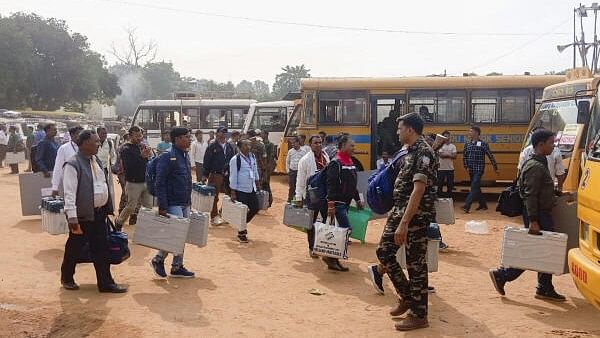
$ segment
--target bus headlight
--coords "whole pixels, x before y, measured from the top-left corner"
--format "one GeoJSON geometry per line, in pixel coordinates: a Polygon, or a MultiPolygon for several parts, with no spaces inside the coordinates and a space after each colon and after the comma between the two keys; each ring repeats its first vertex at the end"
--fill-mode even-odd
{"type": "Polygon", "coordinates": [[[588,242],[589,238],[589,224],[582,222],[581,225],[580,237],[584,242],[588,242]]]}

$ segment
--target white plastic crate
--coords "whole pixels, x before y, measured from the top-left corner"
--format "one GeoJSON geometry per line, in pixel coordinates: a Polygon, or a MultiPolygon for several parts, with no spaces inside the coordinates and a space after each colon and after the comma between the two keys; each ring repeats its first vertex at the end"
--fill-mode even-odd
{"type": "Polygon", "coordinates": [[[258,210],[267,210],[269,207],[269,192],[265,190],[259,190],[256,194],[258,202],[258,210]]]}
{"type": "Polygon", "coordinates": [[[189,218],[189,231],[187,236],[186,243],[195,245],[199,247],[203,247],[207,245],[209,223],[210,217],[209,213],[203,212],[199,213],[195,212],[191,212],[189,218]]]}
{"type": "Polygon", "coordinates": [[[524,228],[507,227],[504,231],[501,262],[502,266],[548,273],[558,275],[563,274],[565,261],[568,236],[562,233],[542,231],[542,235],[532,235],[528,234],[528,229],[524,228]]]}
{"type": "Polygon", "coordinates": [[[436,212],[436,219],[437,223],[444,224],[455,224],[455,218],[453,200],[452,198],[437,198],[434,203],[436,212]]]}
{"type": "Polygon", "coordinates": [[[69,232],[68,227],[67,220],[64,212],[57,213],[53,212],[47,210],[42,208],[41,210],[42,220],[42,230],[52,235],[56,235],[65,234],[69,232]]]}
{"type": "MultiPolygon", "coordinates": [[[[438,272],[438,261],[440,240],[436,240],[428,239],[427,248],[427,262],[428,272],[438,272]]],[[[407,269],[406,262],[406,256],[405,247],[404,245],[399,248],[396,255],[396,258],[398,262],[403,269],[407,269]]]]}
{"type": "Polygon", "coordinates": [[[190,223],[189,219],[172,217],[168,218],[157,215],[153,209],[141,208],[138,214],[138,218],[133,235],[132,241],[137,244],[177,254],[183,253],[189,230],[190,223]]]}
{"type": "Polygon", "coordinates": [[[193,190],[191,196],[192,204],[192,208],[197,211],[200,212],[210,212],[212,209],[215,197],[214,195],[204,195],[199,192],[193,190]]]}
{"type": "Polygon", "coordinates": [[[237,231],[241,231],[246,230],[247,226],[246,218],[247,218],[248,207],[244,204],[238,201],[234,203],[229,196],[224,196],[222,207],[222,218],[227,222],[231,224],[237,231]]]}
{"type": "Polygon", "coordinates": [[[313,223],[314,211],[307,208],[301,208],[295,207],[290,204],[286,204],[284,208],[283,223],[286,226],[302,228],[308,230],[313,228],[313,223]]]}

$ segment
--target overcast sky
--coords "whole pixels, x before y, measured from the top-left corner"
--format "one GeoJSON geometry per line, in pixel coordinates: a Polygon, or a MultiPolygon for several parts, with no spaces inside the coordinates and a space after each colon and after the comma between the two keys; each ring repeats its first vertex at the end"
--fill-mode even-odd
{"type": "Polygon", "coordinates": [[[558,54],[555,45],[570,43],[572,38],[572,13],[579,0],[516,0],[392,1],[388,0],[348,1],[333,0],[275,1],[222,0],[218,1],[99,0],[0,0],[0,14],[4,16],[17,11],[34,12],[42,16],[64,19],[72,31],[82,33],[88,37],[93,49],[105,55],[110,64],[116,61],[107,53],[112,42],[125,45],[124,27],[136,26],[141,39],[154,39],[159,46],[157,60],[171,61],[182,75],[226,81],[233,81],[262,79],[272,84],[275,75],[283,65],[306,64],[314,76],[398,76],[425,75],[447,71],[448,75],[459,75],[466,71],[484,74],[495,71],[506,74],[537,73],[568,68],[573,63],[571,50],[558,54]],[[234,16],[315,25],[373,28],[372,31],[360,31],[281,24],[230,18],[234,16]],[[440,32],[458,34],[408,34],[399,31],[440,32]]]}

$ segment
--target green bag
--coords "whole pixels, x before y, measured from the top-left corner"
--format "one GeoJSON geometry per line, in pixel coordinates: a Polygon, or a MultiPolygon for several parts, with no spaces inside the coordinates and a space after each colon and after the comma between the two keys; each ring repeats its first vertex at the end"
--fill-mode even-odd
{"type": "Polygon", "coordinates": [[[352,233],[351,231],[350,237],[361,241],[361,243],[365,243],[365,239],[368,221],[370,220],[373,214],[372,210],[368,208],[364,208],[360,210],[353,206],[349,206],[348,215],[349,222],[352,228],[352,233]]]}

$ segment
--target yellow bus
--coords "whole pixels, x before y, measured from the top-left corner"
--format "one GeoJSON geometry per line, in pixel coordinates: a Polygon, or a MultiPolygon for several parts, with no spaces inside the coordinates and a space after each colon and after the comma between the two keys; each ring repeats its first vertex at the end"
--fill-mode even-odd
{"type": "MultiPolygon", "coordinates": [[[[482,127],[482,139],[489,143],[499,165],[500,174],[495,174],[493,170],[486,170],[483,180],[488,181],[512,181],[516,175],[518,158],[530,120],[542,98],[543,88],[564,81],[564,76],[548,75],[522,75],[518,76],[412,77],[390,78],[310,78],[301,80],[302,109],[295,109],[284,132],[287,138],[297,134],[311,135],[323,130],[328,135],[337,135],[342,132],[349,133],[356,143],[356,156],[366,170],[375,168],[375,163],[386,145],[396,139],[395,117],[412,112],[427,111],[422,115],[426,121],[426,133],[440,133],[445,130],[450,131],[459,153],[456,163],[455,182],[467,182],[469,178],[462,165],[462,150],[471,123],[482,127]]],[[[287,151],[287,143],[284,139],[280,147],[279,168],[284,164],[287,151]]]]}
{"type": "MultiPolygon", "coordinates": [[[[536,127],[541,126],[556,133],[557,144],[563,156],[563,163],[567,169],[567,174],[563,188],[563,192],[573,193],[572,198],[562,196],[553,210],[553,215],[556,231],[563,232],[569,235],[568,269],[578,289],[587,300],[600,310],[600,195],[598,191],[600,187],[600,105],[597,94],[600,78],[593,78],[588,70],[576,69],[567,74],[568,81],[563,83],[551,86],[544,90],[541,106],[531,122],[528,134],[536,127]]],[[[523,146],[530,144],[528,139],[523,146]]]]}

